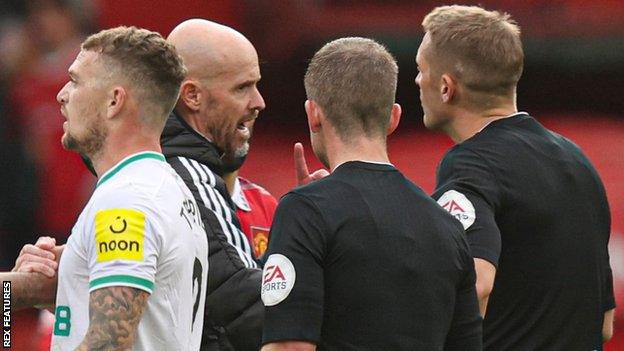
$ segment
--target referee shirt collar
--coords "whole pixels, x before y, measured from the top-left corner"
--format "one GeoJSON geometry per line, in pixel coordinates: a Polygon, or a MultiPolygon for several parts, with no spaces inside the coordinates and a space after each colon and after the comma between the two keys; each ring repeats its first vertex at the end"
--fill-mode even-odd
{"type": "Polygon", "coordinates": [[[381,165],[386,165],[394,167],[393,163],[376,161],[360,160],[348,160],[350,161],[345,161],[337,165],[332,169],[332,173],[339,167],[344,164],[350,162],[359,162],[372,164],[381,165]]]}

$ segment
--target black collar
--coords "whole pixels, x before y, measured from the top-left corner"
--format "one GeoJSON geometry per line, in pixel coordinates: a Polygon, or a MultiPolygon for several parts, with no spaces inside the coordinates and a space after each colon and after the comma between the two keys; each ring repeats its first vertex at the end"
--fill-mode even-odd
{"type": "Polygon", "coordinates": [[[222,151],[206,138],[191,127],[174,111],[168,118],[163,132],[161,136],[161,143],[163,154],[168,158],[181,156],[195,160],[209,167],[211,171],[221,176],[223,172],[221,159],[222,151]]]}

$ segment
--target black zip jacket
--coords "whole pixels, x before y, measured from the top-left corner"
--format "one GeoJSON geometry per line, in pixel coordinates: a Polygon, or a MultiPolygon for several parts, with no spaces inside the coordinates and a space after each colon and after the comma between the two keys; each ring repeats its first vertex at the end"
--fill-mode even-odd
{"type": "Polygon", "coordinates": [[[168,162],[182,178],[193,194],[198,205],[207,235],[209,247],[209,263],[208,282],[203,334],[201,351],[221,350],[254,351],[260,349],[264,311],[264,307],[260,298],[261,272],[253,255],[249,242],[241,230],[234,207],[223,180],[220,159],[221,151],[212,143],[194,130],[180,117],[174,113],[169,116],[161,138],[162,151],[168,162]]]}

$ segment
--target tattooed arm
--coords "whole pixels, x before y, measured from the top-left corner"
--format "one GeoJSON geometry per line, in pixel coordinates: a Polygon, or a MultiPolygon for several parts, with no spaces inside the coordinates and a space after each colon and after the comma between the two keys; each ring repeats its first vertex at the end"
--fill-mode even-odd
{"type": "Polygon", "coordinates": [[[100,350],[104,351],[131,350],[133,346],[139,322],[146,306],[149,295],[146,291],[129,287],[115,286],[95,290],[90,293],[89,312],[89,326],[85,338],[76,351],[90,350],[91,351],[100,350]]]}

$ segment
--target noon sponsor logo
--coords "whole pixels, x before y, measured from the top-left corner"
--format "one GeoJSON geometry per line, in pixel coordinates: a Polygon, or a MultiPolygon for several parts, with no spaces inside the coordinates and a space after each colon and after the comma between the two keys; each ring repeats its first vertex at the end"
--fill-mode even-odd
{"type": "Polygon", "coordinates": [[[290,260],[286,256],[279,254],[273,254],[268,258],[263,271],[263,275],[261,295],[265,306],[273,306],[280,303],[287,298],[295,284],[296,276],[295,268],[290,260]]]}
{"type": "Polygon", "coordinates": [[[11,281],[4,281],[3,284],[3,348],[11,348],[11,281]]]}
{"type": "Polygon", "coordinates": [[[145,229],[145,216],[142,212],[132,209],[109,209],[96,212],[95,225],[95,242],[96,246],[97,262],[105,262],[119,259],[124,260],[142,261],[143,257],[145,229]]]}
{"type": "Polygon", "coordinates": [[[120,250],[121,251],[133,251],[140,252],[140,245],[138,241],[115,240],[111,240],[108,242],[100,242],[98,247],[99,253],[107,253],[110,251],[120,250]]]}

